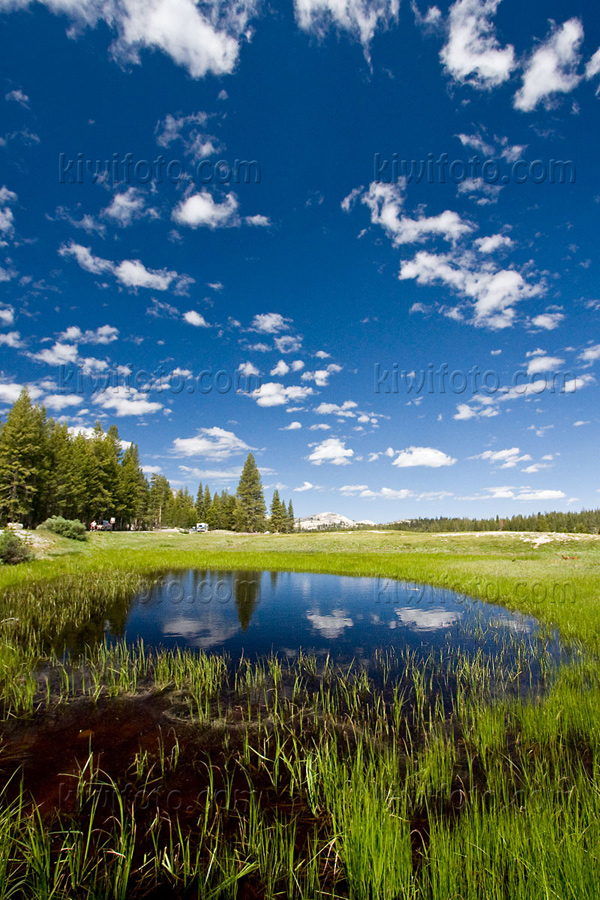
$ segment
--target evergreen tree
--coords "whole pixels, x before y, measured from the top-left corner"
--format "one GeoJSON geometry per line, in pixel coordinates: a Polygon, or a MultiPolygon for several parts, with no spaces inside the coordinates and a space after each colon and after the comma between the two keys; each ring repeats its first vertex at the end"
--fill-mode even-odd
{"type": "Polygon", "coordinates": [[[221,521],[221,501],[218,493],[216,491],[215,493],[210,506],[206,514],[206,518],[205,520],[211,530],[222,528],[221,521]]]}
{"type": "Polygon", "coordinates": [[[265,517],[266,509],[261,479],[253,454],[249,453],[241,475],[236,494],[237,503],[236,507],[235,526],[237,531],[261,532],[265,530],[265,517]]]}
{"type": "Polygon", "coordinates": [[[23,390],[10,411],[0,431],[0,518],[3,522],[10,521],[21,521],[26,525],[31,525],[35,520],[35,506],[38,499],[44,473],[44,436],[46,416],[45,409],[33,405],[27,391],[23,390]]]}
{"type": "Polygon", "coordinates": [[[275,532],[285,532],[286,529],[287,513],[285,505],[280,499],[279,493],[278,489],[275,489],[273,495],[271,506],[271,515],[270,522],[271,530],[275,532]]]}
{"type": "Polygon", "coordinates": [[[295,519],[293,507],[291,498],[288,505],[287,514],[287,519],[286,523],[287,527],[287,533],[293,533],[295,530],[295,519]]]}
{"type": "Polygon", "coordinates": [[[159,526],[168,523],[162,521],[172,496],[170,486],[168,481],[163,475],[155,473],[151,478],[151,482],[149,491],[148,506],[149,517],[152,523],[159,526]]]}
{"type": "Polygon", "coordinates": [[[204,500],[204,496],[202,482],[200,482],[197,494],[196,501],[196,510],[197,522],[202,522],[206,521],[205,516],[204,500]]]}

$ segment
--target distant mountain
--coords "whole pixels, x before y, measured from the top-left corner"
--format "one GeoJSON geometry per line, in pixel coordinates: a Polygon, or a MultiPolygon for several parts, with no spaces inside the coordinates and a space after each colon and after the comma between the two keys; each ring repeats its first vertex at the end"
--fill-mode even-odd
{"type": "Polygon", "coordinates": [[[375,525],[369,520],[355,521],[343,515],[331,512],[323,512],[310,516],[297,518],[296,523],[301,531],[308,531],[321,530],[333,527],[353,528],[359,525],[375,525]]]}

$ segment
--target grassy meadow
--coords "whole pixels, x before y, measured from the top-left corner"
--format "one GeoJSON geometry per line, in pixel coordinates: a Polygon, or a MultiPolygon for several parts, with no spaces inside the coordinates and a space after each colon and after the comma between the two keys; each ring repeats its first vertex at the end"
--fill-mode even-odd
{"type": "Polygon", "coordinates": [[[435,900],[597,898],[600,879],[600,538],[586,535],[553,536],[508,534],[423,535],[389,532],[265,535],[146,533],[97,534],[80,544],[37,531],[35,561],[0,570],[0,773],[3,786],[0,808],[0,897],[54,898],[341,898],[435,900]],[[231,662],[222,655],[91,644],[82,654],[65,658],[54,649],[57,637],[103,613],[117,597],[128,597],[160,572],[194,568],[288,570],[382,577],[438,585],[531,614],[559,634],[571,653],[569,663],[557,669],[541,644],[534,678],[527,658],[500,650],[494,659],[439,652],[422,661],[408,650],[381,653],[369,668],[307,657],[231,662]]]}

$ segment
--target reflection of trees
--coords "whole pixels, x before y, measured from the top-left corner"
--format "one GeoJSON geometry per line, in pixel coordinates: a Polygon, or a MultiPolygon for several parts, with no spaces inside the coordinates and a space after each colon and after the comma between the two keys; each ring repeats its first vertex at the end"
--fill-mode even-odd
{"type": "Polygon", "coordinates": [[[270,572],[271,588],[272,586],[272,588],[274,592],[277,585],[278,578],[280,573],[279,572],[275,570],[270,572]]]}
{"type": "Polygon", "coordinates": [[[238,616],[242,631],[246,631],[249,625],[256,605],[260,600],[260,593],[261,573],[241,570],[232,574],[233,586],[233,590],[238,616]]]}

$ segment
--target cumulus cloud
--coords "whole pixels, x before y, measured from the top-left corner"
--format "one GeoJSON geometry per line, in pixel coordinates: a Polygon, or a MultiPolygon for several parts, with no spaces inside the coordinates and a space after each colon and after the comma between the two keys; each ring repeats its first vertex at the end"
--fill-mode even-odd
{"type": "Polygon", "coordinates": [[[280,332],[289,330],[292,319],[283,317],[280,313],[272,313],[259,314],[255,315],[250,325],[250,329],[257,332],[265,334],[279,334],[280,332]]]}
{"type": "Polygon", "coordinates": [[[59,335],[59,340],[77,343],[101,344],[104,345],[109,344],[117,340],[119,335],[119,330],[115,327],[107,324],[96,329],[88,329],[83,331],[77,326],[71,326],[59,335]]]}
{"type": "Polygon", "coordinates": [[[519,463],[532,460],[530,454],[521,454],[518,446],[513,448],[496,451],[485,451],[480,454],[470,457],[470,459],[481,459],[487,461],[492,465],[497,466],[502,469],[514,468],[519,463]]]}
{"type": "Polygon", "coordinates": [[[586,365],[591,365],[600,358],[600,344],[595,344],[584,349],[577,357],[586,365]]]}
{"type": "Polygon", "coordinates": [[[201,428],[196,436],[189,438],[176,438],[173,443],[174,453],[185,456],[196,456],[216,460],[223,460],[235,455],[252,449],[241,439],[237,437],[234,433],[215,426],[210,428],[201,428]]]}
{"type": "Polygon", "coordinates": [[[527,365],[527,374],[532,375],[544,372],[554,372],[564,364],[566,360],[556,357],[541,355],[537,355],[530,359],[527,365]]]}
{"type": "Polygon", "coordinates": [[[462,220],[457,213],[447,210],[438,215],[429,217],[423,216],[415,218],[402,214],[405,199],[406,179],[402,178],[395,183],[389,184],[378,182],[372,182],[366,191],[351,194],[342,201],[342,208],[348,212],[358,197],[370,210],[372,224],[381,225],[395,245],[421,242],[429,237],[441,237],[448,241],[453,242],[473,229],[472,225],[462,220]]]}
{"type": "Polygon", "coordinates": [[[444,284],[473,302],[473,325],[497,330],[509,327],[514,323],[515,315],[514,307],[519,301],[540,295],[543,291],[542,284],[530,284],[516,269],[501,269],[492,261],[480,263],[469,252],[444,254],[435,254],[420,250],[413,259],[402,262],[399,276],[400,280],[414,279],[417,283],[423,285],[444,284]]]}
{"type": "Polygon", "coordinates": [[[239,226],[238,209],[239,205],[236,195],[232,192],[228,193],[222,202],[217,202],[211,193],[205,190],[191,195],[185,199],[174,209],[172,217],[178,224],[188,226],[192,228],[205,227],[213,229],[239,226]]]}
{"type": "Polygon", "coordinates": [[[122,386],[112,386],[106,388],[94,397],[94,403],[105,409],[109,410],[118,417],[133,416],[141,416],[157,412],[164,407],[161,403],[149,400],[147,395],[132,387],[122,386]]]}
{"type": "Polygon", "coordinates": [[[493,19],[501,0],[457,0],[450,9],[447,22],[448,34],[447,41],[441,52],[440,57],[447,71],[453,79],[460,83],[466,83],[478,89],[487,90],[494,88],[508,80],[516,65],[515,53],[512,45],[501,46],[496,34],[493,19]]]}
{"type": "Polygon", "coordinates": [[[279,430],[288,431],[299,430],[303,427],[301,423],[297,421],[293,421],[288,425],[279,430]]]}
{"type": "Polygon", "coordinates": [[[20,332],[16,331],[9,332],[0,334],[0,346],[6,346],[12,349],[21,349],[24,345],[21,339],[20,332]]]}
{"type": "Polygon", "coordinates": [[[311,446],[314,448],[307,459],[314,465],[320,465],[324,463],[329,463],[335,465],[346,465],[350,463],[350,458],[354,456],[354,451],[345,446],[345,442],[335,438],[328,438],[317,444],[311,446]]]}
{"type": "Polygon", "coordinates": [[[134,221],[146,216],[153,218],[158,217],[158,213],[152,208],[146,210],[146,204],[145,197],[142,191],[134,187],[127,188],[127,190],[115,193],[109,205],[103,209],[101,215],[111,220],[122,227],[126,227],[132,224],[134,221]]]}
{"type": "MultiPolygon", "coordinates": [[[[202,78],[208,73],[219,75],[231,73],[236,65],[241,39],[248,34],[248,23],[256,11],[256,4],[251,0],[241,3],[225,0],[219,3],[198,5],[194,0],[40,0],[55,14],[65,13],[78,28],[94,27],[103,21],[116,35],[111,50],[114,57],[123,62],[139,64],[141,50],[161,50],[177,64],[185,68],[193,78],[202,78]]],[[[27,8],[34,0],[3,0],[2,6],[8,11],[27,8]]]]}
{"type": "Polygon", "coordinates": [[[513,242],[510,237],[500,234],[496,234],[494,235],[480,238],[475,240],[474,243],[480,253],[489,254],[494,252],[501,248],[505,247],[509,248],[513,246],[513,242]]]}
{"type": "Polygon", "coordinates": [[[163,121],[159,121],[155,129],[157,144],[166,148],[176,141],[182,142],[185,153],[193,158],[195,162],[209,157],[220,149],[220,145],[217,139],[205,131],[204,126],[208,123],[209,117],[206,112],[198,112],[185,116],[168,114],[163,121]]]}
{"type": "Polygon", "coordinates": [[[284,360],[279,360],[275,367],[269,372],[271,376],[281,377],[289,373],[290,367],[286,364],[284,360]]]}
{"type": "Polygon", "coordinates": [[[316,407],[314,411],[320,415],[336,415],[341,417],[350,418],[356,417],[356,413],[355,411],[358,405],[355,401],[347,400],[340,405],[332,403],[323,402],[316,407]]]}
{"type": "Polygon", "coordinates": [[[189,310],[183,314],[184,321],[193,326],[198,327],[203,327],[207,328],[210,327],[209,325],[201,314],[194,310],[189,310]]]}
{"type": "Polygon", "coordinates": [[[451,457],[442,451],[428,447],[422,447],[412,446],[399,452],[398,456],[393,460],[392,465],[402,468],[422,466],[435,468],[454,465],[457,460],[451,457]]]}
{"type": "Polygon", "coordinates": [[[248,361],[249,362],[241,363],[238,367],[238,371],[244,376],[260,376],[260,371],[255,365],[248,361]]]}
{"type": "Polygon", "coordinates": [[[294,0],[296,19],[301,29],[315,33],[321,37],[332,27],[348,33],[361,42],[366,57],[369,58],[369,47],[376,31],[380,28],[384,28],[397,18],[399,7],[399,0],[294,0]]]}
{"type": "Polygon", "coordinates": [[[313,394],[313,388],[301,386],[286,386],[277,382],[268,382],[263,384],[256,390],[247,395],[253,398],[260,407],[269,407],[286,405],[291,401],[300,401],[313,394]]]}
{"type": "Polygon", "coordinates": [[[118,263],[92,255],[91,247],[86,247],[72,241],[59,247],[59,255],[64,258],[71,257],[75,259],[81,268],[93,274],[111,274],[124,286],[134,291],[140,288],[145,288],[160,291],[165,291],[171,289],[176,293],[185,293],[194,280],[186,275],[180,275],[176,272],[165,269],[149,269],[139,260],[124,260],[118,263]]]}
{"type": "Polygon", "coordinates": [[[581,60],[580,48],[584,35],[582,23],[578,18],[572,18],[559,27],[554,27],[548,38],[533,52],[526,65],[521,88],[517,92],[514,99],[515,108],[524,112],[529,112],[536,108],[540,102],[547,102],[554,95],[561,93],[569,93],[577,87],[582,77],[576,72],[581,60]]]}
{"type": "Polygon", "coordinates": [[[536,328],[547,330],[554,330],[565,320],[565,315],[559,311],[554,312],[548,312],[537,315],[531,319],[531,324],[536,328]]]}
{"type": "Polygon", "coordinates": [[[276,349],[281,353],[285,354],[298,352],[302,347],[302,340],[300,336],[282,335],[274,338],[274,342],[276,349]]]}

